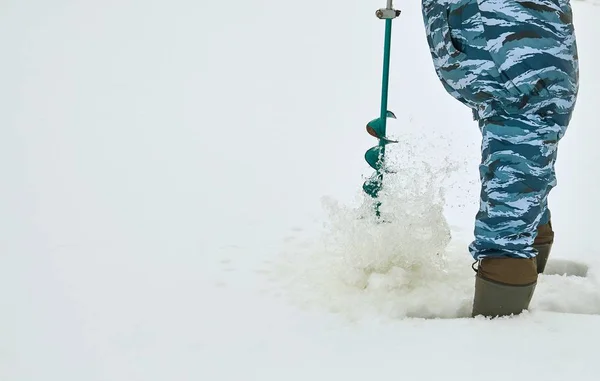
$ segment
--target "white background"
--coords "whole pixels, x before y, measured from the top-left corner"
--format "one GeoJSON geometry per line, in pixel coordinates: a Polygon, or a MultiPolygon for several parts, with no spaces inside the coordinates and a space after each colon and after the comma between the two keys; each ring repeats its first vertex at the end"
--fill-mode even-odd
{"type": "Polygon", "coordinates": [[[559,149],[558,187],[550,196],[557,238],[553,256],[586,262],[591,268],[587,278],[542,277],[531,311],[517,318],[492,321],[465,318],[472,293],[472,274],[466,249],[477,205],[478,185],[479,132],[468,111],[443,91],[430,61],[418,2],[395,2],[404,14],[394,22],[390,106],[399,117],[387,129],[403,143],[390,148],[390,157],[401,172],[390,179],[398,184],[394,214],[403,218],[394,229],[366,231],[352,222],[363,176],[371,174],[362,156],[375,141],[365,133],[364,124],[378,115],[384,25],[373,14],[385,1],[236,1],[144,0],[67,1],[4,0],[0,5],[0,261],[0,381],[265,380],[363,380],[367,378],[477,380],[597,380],[599,369],[596,350],[600,287],[593,262],[598,261],[596,218],[599,210],[597,181],[598,42],[598,7],[588,2],[573,3],[581,60],[581,92],[573,122],[559,149]],[[415,239],[411,226],[445,228],[441,214],[427,214],[429,197],[406,193],[405,184],[423,184],[446,195],[445,215],[455,238],[446,250],[451,270],[429,267],[439,244],[415,239]],[[370,260],[382,263],[386,271],[368,272],[370,260]],[[435,175],[422,171],[425,162],[437,168],[435,175]],[[337,215],[322,206],[339,203],[337,215]],[[367,281],[367,291],[354,286],[367,281]]]}

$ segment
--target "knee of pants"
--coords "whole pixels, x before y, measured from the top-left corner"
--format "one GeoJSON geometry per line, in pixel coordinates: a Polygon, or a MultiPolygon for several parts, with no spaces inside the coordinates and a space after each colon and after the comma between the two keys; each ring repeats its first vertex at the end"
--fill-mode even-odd
{"type": "Polygon", "coordinates": [[[480,173],[483,184],[490,190],[495,189],[507,194],[516,194],[548,191],[555,185],[554,158],[554,153],[546,154],[538,146],[508,145],[503,142],[492,141],[488,143],[489,148],[483,155],[483,159],[480,165],[480,173]]]}

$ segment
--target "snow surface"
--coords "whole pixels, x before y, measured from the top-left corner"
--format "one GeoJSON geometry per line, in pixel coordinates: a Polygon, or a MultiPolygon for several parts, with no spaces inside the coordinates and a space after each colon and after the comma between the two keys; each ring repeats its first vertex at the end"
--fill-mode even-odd
{"type": "Polygon", "coordinates": [[[0,40],[4,57],[0,62],[0,174],[0,381],[306,380],[406,379],[411,380],[599,380],[600,372],[596,350],[600,335],[600,261],[596,244],[598,136],[597,130],[599,2],[573,2],[581,59],[581,93],[572,125],[560,148],[558,168],[559,184],[550,197],[557,237],[551,267],[559,270],[563,259],[590,267],[586,277],[543,275],[529,312],[517,317],[493,320],[468,318],[473,289],[473,274],[467,252],[478,196],[479,133],[468,111],[447,95],[436,78],[428,55],[418,2],[395,2],[404,14],[394,22],[390,106],[400,118],[388,127],[401,143],[389,148],[390,163],[397,172],[389,177],[383,208],[388,224],[374,224],[362,208],[361,179],[371,173],[362,156],[375,141],[365,133],[364,124],[378,115],[383,23],[373,16],[384,1],[340,2],[325,0],[290,3],[263,0],[241,2],[132,0],[70,1],[4,0],[0,6],[0,40]]]}

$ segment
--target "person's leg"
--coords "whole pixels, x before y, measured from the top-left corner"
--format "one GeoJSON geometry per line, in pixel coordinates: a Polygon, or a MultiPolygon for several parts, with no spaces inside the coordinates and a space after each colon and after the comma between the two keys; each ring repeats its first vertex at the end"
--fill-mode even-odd
{"type": "Polygon", "coordinates": [[[498,115],[480,122],[483,137],[482,160],[480,167],[481,185],[480,209],[476,217],[474,242],[469,247],[472,255],[479,263],[476,280],[473,315],[498,316],[517,314],[528,307],[537,283],[538,268],[537,257],[540,240],[547,237],[550,215],[547,205],[547,198],[556,181],[554,166],[556,160],[558,143],[567,127],[556,122],[562,118],[541,117],[536,114],[498,115]]]}
{"type": "Polygon", "coordinates": [[[449,3],[432,0],[423,0],[423,15],[431,54],[437,75],[448,92],[473,110],[474,117],[479,121],[483,137],[480,171],[482,185],[480,207],[475,226],[475,240],[469,247],[470,253],[479,263],[476,279],[473,315],[494,316],[516,314],[528,308],[537,280],[538,269],[536,257],[553,238],[547,201],[548,194],[555,184],[554,169],[557,145],[569,122],[578,90],[578,59],[569,3],[559,0],[560,5],[550,4],[554,13],[528,3],[517,3],[506,0],[460,0],[449,3]]]}
{"type": "MultiPolygon", "coordinates": [[[[551,220],[551,213],[546,200],[543,214],[537,229],[537,233],[533,245],[536,252],[537,271],[539,275],[544,272],[554,241],[554,236],[555,236],[551,220]]],[[[553,183],[557,183],[555,179],[553,183]]],[[[555,178],[554,172],[553,177],[555,178]]]]}
{"type": "Polygon", "coordinates": [[[475,225],[475,240],[470,246],[470,251],[475,260],[491,257],[533,258],[537,255],[532,246],[537,235],[537,228],[548,215],[547,208],[547,196],[556,183],[554,168],[559,137],[562,135],[564,128],[548,120],[533,116],[518,115],[512,116],[505,115],[493,117],[481,122],[482,137],[482,161],[480,165],[481,191],[480,206],[475,225]]]}
{"type": "MultiPolygon", "coordinates": [[[[537,229],[537,233],[533,243],[533,247],[537,253],[536,257],[537,269],[538,274],[544,273],[554,241],[555,234],[552,226],[551,217],[551,213],[546,200],[543,214],[537,229]]],[[[553,171],[552,176],[554,180],[552,183],[556,183],[556,179],[553,171]]]]}

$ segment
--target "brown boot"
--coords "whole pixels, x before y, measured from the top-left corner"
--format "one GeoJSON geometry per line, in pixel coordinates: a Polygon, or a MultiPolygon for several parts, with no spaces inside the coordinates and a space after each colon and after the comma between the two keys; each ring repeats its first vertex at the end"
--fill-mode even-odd
{"type": "Polygon", "coordinates": [[[480,261],[477,272],[472,317],[482,315],[488,317],[515,315],[519,314],[528,308],[537,283],[537,272],[536,259],[510,258],[486,258],[480,261]]]}
{"type": "Polygon", "coordinates": [[[546,266],[553,243],[554,239],[554,233],[551,222],[549,222],[546,224],[538,226],[536,238],[533,245],[534,249],[536,249],[538,253],[537,258],[537,270],[538,274],[543,273],[546,266]]]}

